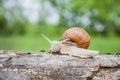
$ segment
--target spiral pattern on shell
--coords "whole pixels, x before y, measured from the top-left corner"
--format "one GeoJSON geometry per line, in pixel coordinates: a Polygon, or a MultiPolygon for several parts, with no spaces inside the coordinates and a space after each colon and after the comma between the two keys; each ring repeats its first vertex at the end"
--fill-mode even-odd
{"type": "Polygon", "coordinates": [[[65,31],[61,37],[61,40],[69,39],[70,41],[76,43],[79,48],[83,48],[87,49],[89,47],[90,43],[90,36],[89,35],[84,29],[75,27],[73,28],[71,28],[65,31]]]}

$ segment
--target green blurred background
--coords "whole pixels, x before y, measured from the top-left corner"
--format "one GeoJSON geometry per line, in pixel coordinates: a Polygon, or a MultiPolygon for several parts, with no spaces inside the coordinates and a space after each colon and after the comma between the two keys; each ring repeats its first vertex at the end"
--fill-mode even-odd
{"type": "Polygon", "coordinates": [[[91,38],[91,44],[89,48],[89,49],[93,49],[98,50],[102,53],[119,53],[120,51],[120,0],[0,0],[0,50],[26,50],[33,51],[48,50],[50,46],[48,42],[41,36],[41,33],[45,34],[48,37],[52,40],[59,40],[61,35],[62,35],[65,30],[72,27],[79,27],[83,28],[90,34],[91,38]]]}

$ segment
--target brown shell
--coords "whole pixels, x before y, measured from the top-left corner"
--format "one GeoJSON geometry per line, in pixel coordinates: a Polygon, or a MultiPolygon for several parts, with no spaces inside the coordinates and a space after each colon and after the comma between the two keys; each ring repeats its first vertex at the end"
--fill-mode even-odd
{"type": "Polygon", "coordinates": [[[61,40],[69,39],[71,41],[77,43],[77,45],[79,48],[83,48],[87,49],[89,47],[90,43],[90,36],[89,35],[84,29],[75,27],[73,28],[71,28],[65,31],[61,37],[61,40]]]}

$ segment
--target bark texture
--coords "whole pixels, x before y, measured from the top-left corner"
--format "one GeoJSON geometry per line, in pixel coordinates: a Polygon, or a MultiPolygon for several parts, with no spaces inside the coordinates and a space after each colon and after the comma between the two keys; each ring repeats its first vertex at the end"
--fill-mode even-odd
{"type": "Polygon", "coordinates": [[[120,55],[100,55],[93,58],[86,59],[82,59],[77,57],[74,57],[66,55],[60,55],[50,54],[46,52],[40,52],[14,51],[1,50],[0,53],[0,80],[120,80],[120,55]]]}

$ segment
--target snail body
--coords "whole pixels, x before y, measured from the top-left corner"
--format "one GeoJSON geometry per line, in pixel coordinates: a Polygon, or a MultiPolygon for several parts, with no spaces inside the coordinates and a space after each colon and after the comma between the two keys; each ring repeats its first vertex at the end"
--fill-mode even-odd
{"type": "Polygon", "coordinates": [[[71,28],[65,31],[61,37],[61,40],[65,40],[66,39],[71,42],[76,43],[77,47],[82,48],[88,49],[87,48],[89,47],[90,43],[90,36],[89,35],[84,29],[75,27],[76,28],[71,28]]]}
{"type": "Polygon", "coordinates": [[[66,30],[63,34],[60,41],[52,41],[45,36],[46,35],[41,34],[50,44],[51,45],[49,51],[47,52],[51,53],[60,54],[65,54],[78,57],[83,58],[88,58],[93,57],[99,54],[99,51],[93,50],[89,50],[87,49],[90,43],[90,38],[87,32],[84,30],[80,28],[69,28],[71,29],[66,30]]]}

